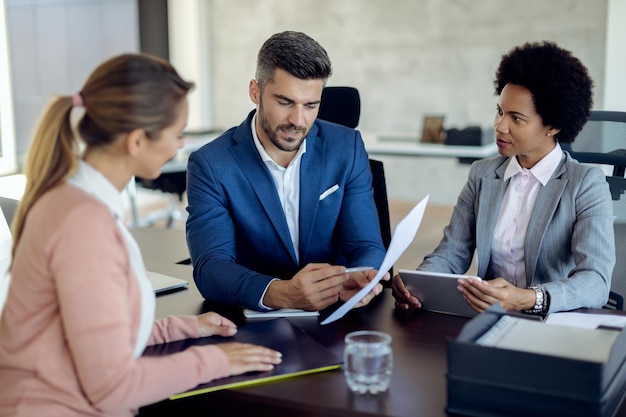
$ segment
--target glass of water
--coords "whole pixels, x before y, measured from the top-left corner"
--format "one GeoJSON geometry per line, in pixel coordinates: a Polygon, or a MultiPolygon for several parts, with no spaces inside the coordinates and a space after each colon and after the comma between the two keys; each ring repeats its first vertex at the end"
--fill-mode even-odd
{"type": "Polygon", "coordinates": [[[368,393],[374,394],[387,390],[391,376],[393,361],[393,356],[391,346],[391,336],[382,332],[372,331],[358,331],[347,334],[345,338],[346,346],[344,352],[344,371],[349,388],[355,392],[363,394],[368,393]]]}

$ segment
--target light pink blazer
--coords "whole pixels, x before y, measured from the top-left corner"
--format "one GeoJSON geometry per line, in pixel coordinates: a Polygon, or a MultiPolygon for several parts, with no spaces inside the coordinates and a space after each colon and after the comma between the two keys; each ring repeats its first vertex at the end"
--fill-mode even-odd
{"type": "MultiPolygon", "coordinates": [[[[176,354],[160,357],[132,357],[140,320],[139,287],[133,274],[122,235],[108,209],[78,188],[64,184],[44,195],[31,210],[14,259],[9,293],[0,322],[0,416],[132,416],[139,406],[155,402],[204,382],[227,375],[229,371],[228,359],[221,350],[213,346],[197,346],[176,354]]],[[[154,344],[198,336],[198,323],[194,316],[156,320],[149,344],[154,344]]]]}

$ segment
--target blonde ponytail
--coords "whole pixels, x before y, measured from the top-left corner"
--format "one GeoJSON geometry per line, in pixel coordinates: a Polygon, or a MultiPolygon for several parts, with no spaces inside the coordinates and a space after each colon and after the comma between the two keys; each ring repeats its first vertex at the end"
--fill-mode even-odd
{"type": "Polygon", "coordinates": [[[83,107],[84,111],[77,126],[78,133],[87,150],[108,146],[120,135],[142,128],[150,139],[157,140],[162,130],[173,123],[178,114],[180,104],[194,84],[184,81],[168,61],[144,54],[123,54],[105,61],[94,70],[78,93],[73,96],[59,97],[52,101],[40,120],[28,153],[25,169],[27,183],[25,192],[12,224],[14,240],[13,249],[14,255],[23,231],[27,215],[39,198],[73,173],[78,163],[78,144],[71,126],[71,112],[73,107],[83,107]]]}
{"type": "Polygon", "coordinates": [[[45,111],[39,123],[28,152],[24,171],[27,181],[24,194],[12,223],[13,239],[13,254],[14,254],[23,231],[26,217],[31,208],[40,197],[73,172],[77,164],[78,159],[77,150],[77,144],[71,126],[70,116],[73,106],[72,97],[57,97],[45,111]]]}

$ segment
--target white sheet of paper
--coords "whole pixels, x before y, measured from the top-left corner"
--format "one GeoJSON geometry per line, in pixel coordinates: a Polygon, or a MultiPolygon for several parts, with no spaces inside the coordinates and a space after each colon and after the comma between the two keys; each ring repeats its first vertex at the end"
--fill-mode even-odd
{"type": "Polygon", "coordinates": [[[368,284],[320,323],[323,325],[328,324],[342,317],[370,292],[386,273],[394,264],[412,242],[421,223],[429,196],[427,195],[396,225],[389,247],[374,279],[368,284]]]}
{"type": "Polygon", "coordinates": [[[607,314],[593,314],[570,312],[551,313],[545,321],[545,323],[552,324],[561,325],[584,328],[594,329],[600,326],[618,327],[622,328],[626,326],[626,316],[607,314]]]}

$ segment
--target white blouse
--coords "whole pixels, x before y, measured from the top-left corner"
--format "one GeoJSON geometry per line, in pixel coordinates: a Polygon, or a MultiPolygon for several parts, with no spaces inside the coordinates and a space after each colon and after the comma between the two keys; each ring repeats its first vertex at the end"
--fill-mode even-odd
{"type": "Polygon", "coordinates": [[[563,152],[558,142],[555,148],[530,169],[523,168],[519,164],[515,156],[510,158],[502,181],[510,180],[502,203],[494,231],[491,254],[491,261],[495,277],[503,277],[517,287],[526,288],[525,252],[524,247],[528,226],[540,189],[547,184],[563,157],[563,152]]]}

